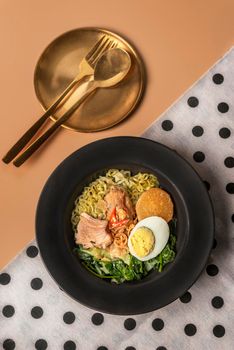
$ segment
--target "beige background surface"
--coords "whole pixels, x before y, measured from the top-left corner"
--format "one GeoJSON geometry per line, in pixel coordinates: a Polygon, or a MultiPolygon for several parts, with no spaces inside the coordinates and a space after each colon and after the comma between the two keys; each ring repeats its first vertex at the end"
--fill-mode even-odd
{"type": "Polygon", "coordinates": [[[93,134],[83,134],[62,130],[39,152],[23,166],[18,169],[11,165],[0,164],[0,184],[1,188],[0,207],[0,268],[4,266],[26,243],[34,237],[34,220],[37,201],[43,185],[51,172],[70,153],[93,140],[115,135],[138,135],[152,122],[201,75],[234,44],[234,0],[228,0],[177,0],[173,1],[143,0],[123,0],[113,1],[105,0],[93,1],[66,0],[61,1],[51,0],[29,1],[0,0],[0,39],[1,47],[0,70],[1,82],[0,86],[1,102],[0,155],[2,156],[42,111],[34,93],[33,82],[33,73],[38,57],[50,41],[65,31],[84,26],[100,26],[118,32],[131,40],[139,50],[145,62],[148,78],[146,93],[140,106],[131,117],[119,125],[109,130],[93,134]]]}

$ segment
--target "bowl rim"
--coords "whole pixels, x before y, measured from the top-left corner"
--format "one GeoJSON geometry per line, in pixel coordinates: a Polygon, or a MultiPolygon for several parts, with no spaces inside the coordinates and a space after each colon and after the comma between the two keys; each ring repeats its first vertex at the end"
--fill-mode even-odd
{"type": "Polygon", "coordinates": [[[140,314],[152,311],[158,308],[150,307],[142,309],[138,312],[138,310],[125,313],[121,312],[112,312],[107,308],[99,307],[92,305],[91,306],[89,302],[85,302],[78,299],[73,295],[64,289],[64,287],[62,286],[54,275],[53,271],[51,271],[51,263],[48,267],[48,260],[45,256],[43,249],[41,245],[40,239],[38,218],[40,214],[40,207],[48,185],[53,177],[71,160],[78,157],[91,148],[104,143],[121,142],[145,142],[149,145],[155,145],[152,147],[158,147],[165,150],[170,153],[172,152],[176,158],[180,159],[190,170],[203,185],[204,189],[203,193],[206,198],[209,208],[207,206],[209,213],[211,226],[209,230],[210,235],[209,244],[206,249],[206,257],[205,262],[202,263],[203,267],[198,271],[191,282],[192,283],[187,284],[187,288],[179,295],[170,299],[170,300],[159,307],[162,307],[170,303],[175,300],[179,297],[194,284],[199,277],[203,270],[207,262],[210,252],[212,248],[214,235],[214,211],[210,197],[200,176],[187,160],[186,160],[175,151],[166,146],[162,144],[149,139],[143,137],[127,136],[117,136],[115,137],[110,137],[92,142],[75,151],[61,162],[55,169],[49,177],[44,186],[40,195],[36,211],[36,239],[41,255],[43,263],[51,276],[60,287],[71,297],[75,300],[84,305],[95,310],[99,311],[113,314],[126,315],[131,315],[140,314]]]}

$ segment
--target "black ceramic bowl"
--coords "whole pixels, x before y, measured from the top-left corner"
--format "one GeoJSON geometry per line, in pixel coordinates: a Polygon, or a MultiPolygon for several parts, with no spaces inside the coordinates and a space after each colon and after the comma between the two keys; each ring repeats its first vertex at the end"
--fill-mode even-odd
{"type": "Polygon", "coordinates": [[[36,217],[36,236],[42,258],[50,274],[63,290],[77,301],[91,308],[104,312],[123,315],[145,313],[162,307],[179,297],[195,282],[205,265],[213,243],[214,222],[212,206],[205,186],[200,178],[190,165],[174,151],[158,143],[143,138],[133,137],[113,137],[94,142],[73,153],[58,166],[49,178],[44,187],[39,200],[36,217]],[[170,193],[173,199],[178,222],[177,227],[177,252],[175,260],[166,266],[161,273],[153,272],[140,281],[124,283],[119,285],[102,280],[88,272],[73,252],[74,245],[74,234],[72,230],[71,217],[75,199],[82,191],[84,186],[111,168],[127,169],[134,173],[141,171],[153,173],[158,177],[161,186],[170,193]]]}

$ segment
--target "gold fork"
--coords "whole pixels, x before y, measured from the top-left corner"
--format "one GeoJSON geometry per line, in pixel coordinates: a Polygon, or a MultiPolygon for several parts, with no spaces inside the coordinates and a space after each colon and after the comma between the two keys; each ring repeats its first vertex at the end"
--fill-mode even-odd
{"type": "Polygon", "coordinates": [[[110,39],[107,35],[104,35],[91,49],[88,53],[82,60],[80,63],[77,76],[73,80],[63,92],[58,97],[53,103],[37,121],[33,124],[5,155],[2,160],[7,164],[13,160],[18,154],[27,144],[41,127],[53,112],[56,110],[60,103],[76,84],[81,81],[84,77],[89,76],[93,74],[95,65],[96,63],[103,53],[110,49],[115,48],[118,44],[114,41],[110,39]]]}

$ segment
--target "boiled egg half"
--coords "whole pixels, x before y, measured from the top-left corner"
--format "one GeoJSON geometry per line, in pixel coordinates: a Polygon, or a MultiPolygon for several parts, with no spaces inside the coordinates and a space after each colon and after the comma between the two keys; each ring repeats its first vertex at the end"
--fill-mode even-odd
{"type": "Polygon", "coordinates": [[[142,261],[146,261],[151,259],[159,255],[166,245],[168,241],[169,237],[170,231],[169,227],[166,221],[160,217],[156,216],[152,216],[144,219],[138,222],[131,232],[128,239],[128,243],[129,251],[133,256],[142,261]]]}

